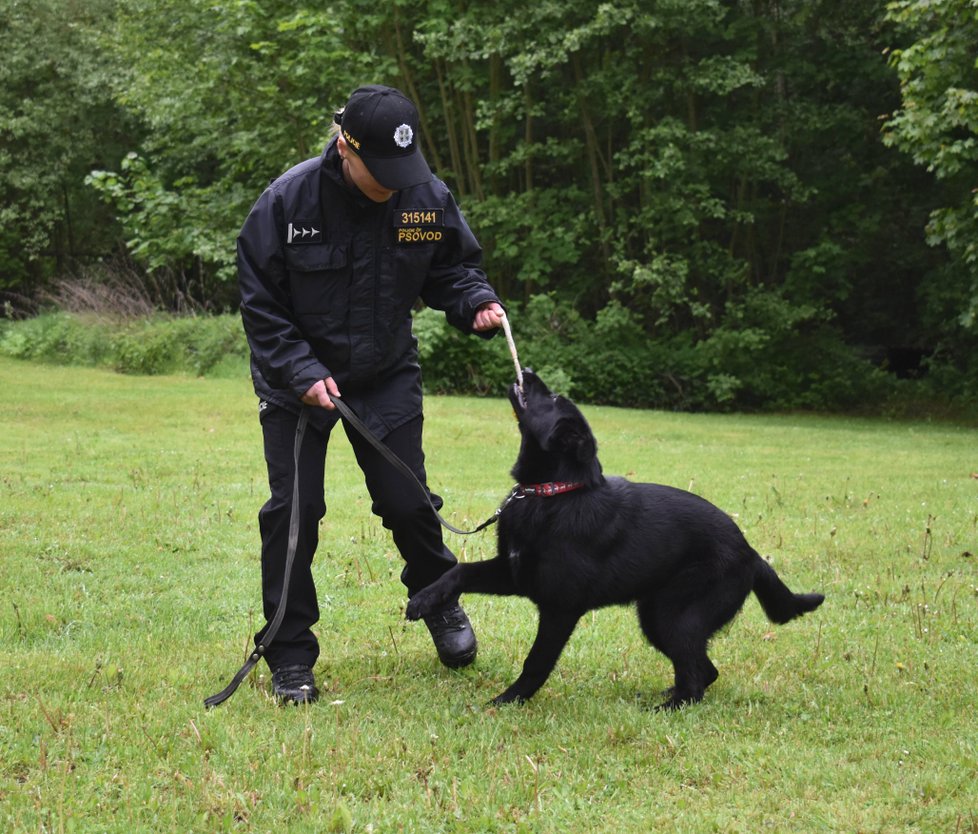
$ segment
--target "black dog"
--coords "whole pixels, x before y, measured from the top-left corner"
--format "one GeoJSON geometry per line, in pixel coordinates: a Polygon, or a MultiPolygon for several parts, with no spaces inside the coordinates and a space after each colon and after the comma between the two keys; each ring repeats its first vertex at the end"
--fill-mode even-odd
{"type": "Polygon", "coordinates": [[[663,708],[699,701],[719,674],[707,655],[708,639],[735,616],[752,590],[756,594],[768,618],[780,624],[817,608],[825,598],[820,594],[792,594],[770,565],[751,547],[730,517],[706,500],[676,488],[603,477],[593,433],[576,405],[555,394],[531,371],[525,371],[522,393],[515,384],[509,392],[523,439],[512,474],[519,484],[500,510],[497,558],[480,562],[459,564],[409,600],[407,618],[417,619],[466,593],[525,596],[539,609],[538,633],[519,677],[493,703],[528,700],[547,680],[579,619],[590,609],[636,601],[641,628],[649,641],[673,662],[675,678],[663,708]]]}

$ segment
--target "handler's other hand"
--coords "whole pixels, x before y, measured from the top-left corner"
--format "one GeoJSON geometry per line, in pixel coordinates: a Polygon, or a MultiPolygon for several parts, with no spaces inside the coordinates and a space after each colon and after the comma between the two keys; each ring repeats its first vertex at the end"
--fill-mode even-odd
{"type": "Polygon", "coordinates": [[[329,377],[316,382],[301,398],[302,402],[308,405],[321,407],[331,411],[336,407],[330,399],[330,394],[337,397],[342,396],[333,378],[329,377]]]}
{"type": "Polygon", "coordinates": [[[479,332],[487,331],[500,327],[505,313],[502,307],[497,302],[488,302],[478,307],[473,323],[473,330],[479,332]]]}

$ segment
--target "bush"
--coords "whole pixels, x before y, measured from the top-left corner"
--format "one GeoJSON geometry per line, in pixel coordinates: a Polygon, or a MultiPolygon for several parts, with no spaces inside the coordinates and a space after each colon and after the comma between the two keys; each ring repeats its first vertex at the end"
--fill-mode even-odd
{"type": "Polygon", "coordinates": [[[514,372],[505,341],[501,334],[488,340],[466,336],[449,325],[441,312],[426,308],[415,313],[413,327],[418,343],[419,356],[426,391],[439,394],[458,393],[472,393],[481,395],[502,392],[513,379],[514,372]]]}
{"type": "MultiPolygon", "coordinates": [[[[593,324],[586,321],[569,303],[557,301],[552,295],[536,295],[521,309],[511,304],[511,322],[521,365],[535,369],[552,389],[581,401],[640,407],[663,404],[668,400],[664,348],[649,341],[631,312],[615,303],[602,310],[593,324]]],[[[416,314],[414,327],[427,391],[441,393],[502,394],[515,378],[515,369],[501,333],[487,343],[482,340],[469,338],[449,326],[441,313],[426,309],[416,314]]]]}
{"type": "MultiPolygon", "coordinates": [[[[633,312],[613,301],[589,323],[568,303],[547,295],[536,295],[524,305],[510,305],[512,328],[523,366],[534,368],[552,389],[584,403],[689,411],[813,410],[822,411],[852,410],[893,415],[922,412],[944,416],[968,410],[978,398],[974,380],[977,361],[970,357],[940,355],[930,359],[930,374],[918,380],[899,380],[873,366],[845,345],[834,325],[803,307],[792,307],[776,297],[758,295],[727,316],[725,325],[698,342],[690,333],[660,341],[650,337],[633,312]]],[[[0,355],[36,361],[106,367],[127,374],[185,373],[202,376],[247,377],[248,347],[237,315],[176,317],[159,315],[122,320],[59,312],[20,321],[0,320],[0,355]]],[[[516,376],[503,334],[487,339],[468,337],[450,326],[442,313],[424,308],[413,318],[426,392],[502,396],[516,376]]]]}
{"type": "Polygon", "coordinates": [[[181,372],[200,376],[211,375],[246,374],[248,350],[239,317],[230,315],[207,317],[172,317],[158,316],[129,320],[106,320],[84,315],[56,312],[17,322],[7,322],[0,334],[0,354],[14,358],[61,364],[107,367],[122,373],[154,375],[181,372]]]}
{"type": "Polygon", "coordinates": [[[743,300],[728,307],[723,324],[694,347],[695,366],[713,400],[705,403],[712,409],[771,410],[809,410],[830,411],[853,408],[863,403],[879,403],[896,390],[896,380],[861,358],[847,345],[829,318],[812,306],[791,303],[774,290],[755,290],[743,300]]]}
{"type": "MultiPolygon", "coordinates": [[[[635,314],[617,302],[611,302],[589,323],[569,304],[549,295],[534,295],[522,309],[511,307],[511,321],[522,364],[537,371],[552,389],[583,403],[693,411],[749,410],[835,410],[883,402],[896,391],[896,381],[857,357],[842,341],[837,332],[806,308],[792,308],[776,299],[760,296],[729,317],[730,325],[716,330],[710,338],[696,342],[691,335],[656,341],[647,334],[635,314]]],[[[440,313],[426,309],[416,315],[415,322],[426,390],[439,393],[502,394],[515,376],[503,338],[486,343],[462,335],[448,325],[440,313]]]]}
{"type": "Polygon", "coordinates": [[[153,319],[142,323],[120,337],[116,355],[117,369],[123,372],[153,374],[181,371],[200,376],[207,375],[230,357],[239,359],[242,363],[247,360],[248,350],[240,319],[236,316],[213,316],[153,319]]]}
{"type": "Polygon", "coordinates": [[[65,313],[51,313],[15,322],[7,322],[0,334],[0,354],[14,358],[70,365],[104,365],[111,350],[109,328],[96,320],[65,313]]]}

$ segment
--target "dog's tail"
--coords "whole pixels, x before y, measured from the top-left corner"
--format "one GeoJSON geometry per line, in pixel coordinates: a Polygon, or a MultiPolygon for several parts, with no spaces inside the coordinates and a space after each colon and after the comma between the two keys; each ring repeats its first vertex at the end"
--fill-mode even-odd
{"type": "Polygon", "coordinates": [[[758,562],[755,572],[753,590],[768,618],[773,622],[779,624],[786,623],[795,618],[818,608],[824,600],[824,595],[816,593],[795,594],[782,582],[775,571],[767,561],[758,555],[758,562]]]}

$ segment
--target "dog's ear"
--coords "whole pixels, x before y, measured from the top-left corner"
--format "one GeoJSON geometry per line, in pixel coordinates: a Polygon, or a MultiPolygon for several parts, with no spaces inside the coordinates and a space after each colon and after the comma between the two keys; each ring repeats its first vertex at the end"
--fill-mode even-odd
{"type": "Polygon", "coordinates": [[[589,463],[598,456],[598,444],[591,432],[585,432],[580,438],[577,445],[577,459],[582,463],[589,463]]]}
{"type": "Polygon", "coordinates": [[[581,463],[587,463],[594,459],[597,451],[596,442],[592,434],[588,431],[578,431],[571,434],[571,447],[575,454],[577,461],[581,463]]]}
{"type": "Polygon", "coordinates": [[[587,426],[582,424],[577,419],[563,418],[557,422],[547,444],[552,449],[570,452],[579,463],[586,463],[592,460],[596,455],[597,450],[595,438],[587,426]]]}

